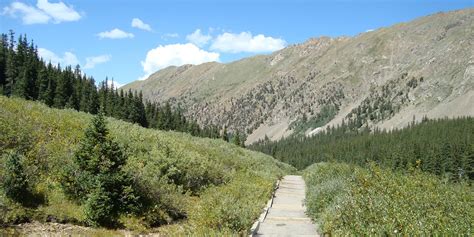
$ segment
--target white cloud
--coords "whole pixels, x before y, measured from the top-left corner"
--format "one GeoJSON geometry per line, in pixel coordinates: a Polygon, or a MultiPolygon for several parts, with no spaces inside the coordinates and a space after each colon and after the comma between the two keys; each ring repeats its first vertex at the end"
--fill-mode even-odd
{"type": "Polygon", "coordinates": [[[179,37],[179,34],[177,33],[166,33],[165,35],[166,37],[175,38],[179,37]]]}
{"type": "Polygon", "coordinates": [[[149,50],[144,61],[141,62],[145,75],[139,79],[146,79],[150,75],[156,71],[164,68],[170,66],[180,66],[186,64],[199,64],[212,61],[219,61],[219,53],[208,52],[199,48],[196,45],[189,43],[185,44],[172,44],[163,46],[161,45],[153,49],[149,50]]]}
{"type": "Polygon", "coordinates": [[[369,29],[365,31],[366,33],[374,31],[374,29],[369,29]]]}
{"type": "Polygon", "coordinates": [[[239,34],[225,33],[218,35],[211,45],[211,49],[223,52],[233,53],[248,52],[253,53],[266,52],[270,52],[282,49],[286,46],[286,42],[282,39],[278,38],[267,37],[262,34],[257,35],[253,36],[250,32],[242,32],[239,34]]]}
{"type": "Polygon", "coordinates": [[[66,66],[70,65],[74,66],[78,64],[79,64],[79,60],[77,59],[76,55],[70,52],[65,52],[63,56],[62,57],[47,49],[43,48],[38,48],[38,53],[41,58],[46,62],[50,62],[54,65],[61,64],[62,66],[66,66]]]}
{"type": "Polygon", "coordinates": [[[4,7],[2,14],[7,15],[14,17],[20,16],[22,20],[23,24],[45,24],[51,21],[55,23],[59,23],[69,21],[76,21],[80,19],[81,15],[74,10],[73,7],[67,5],[62,2],[54,3],[50,3],[46,0],[38,0],[36,7],[32,6],[19,2],[13,2],[8,6],[4,7]]]}
{"type": "Polygon", "coordinates": [[[74,10],[72,6],[68,6],[62,2],[54,3],[49,3],[48,0],[38,0],[37,3],[37,7],[43,11],[54,19],[55,23],[59,23],[65,21],[76,21],[80,19],[81,15],[77,12],[74,10]]]}
{"type": "Polygon", "coordinates": [[[133,38],[135,36],[131,33],[128,33],[121,30],[117,28],[114,29],[109,31],[107,31],[101,32],[97,34],[101,39],[105,38],[114,39],[133,38]]]}
{"type": "Polygon", "coordinates": [[[64,66],[65,65],[70,65],[74,66],[78,64],[79,64],[79,60],[77,59],[76,55],[70,52],[65,52],[63,58],[62,58],[64,66]]]}
{"type": "Polygon", "coordinates": [[[152,30],[151,26],[145,23],[141,20],[138,18],[133,18],[131,24],[132,28],[133,27],[147,31],[152,31],[152,30]]]}
{"type": "Polygon", "coordinates": [[[17,14],[21,15],[21,17],[23,24],[44,24],[49,22],[50,18],[51,17],[44,12],[34,7],[25,4],[20,2],[14,2],[10,4],[10,5],[3,8],[3,15],[8,15],[12,17],[17,17],[18,15],[17,14]]]}
{"type": "Polygon", "coordinates": [[[86,63],[84,67],[84,69],[90,69],[94,68],[97,64],[100,64],[105,63],[111,60],[111,55],[98,55],[100,56],[88,57],[86,59],[86,63]]]}
{"type": "Polygon", "coordinates": [[[200,29],[196,29],[194,32],[186,36],[186,39],[190,42],[200,47],[201,47],[207,44],[212,38],[210,35],[204,35],[202,34],[200,29]]]}
{"type": "Polygon", "coordinates": [[[178,38],[179,36],[179,34],[177,33],[167,33],[163,35],[162,34],[161,38],[166,40],[170,38],[178,38]]]}

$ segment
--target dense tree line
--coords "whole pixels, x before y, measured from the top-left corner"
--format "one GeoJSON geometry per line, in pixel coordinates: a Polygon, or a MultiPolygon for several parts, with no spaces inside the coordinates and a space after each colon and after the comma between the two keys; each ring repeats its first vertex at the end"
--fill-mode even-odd
{"type": "Polygon", "coordinates": [[[219,128],[215,126],[200,127],[195,121],[186,119],[181,108],[173,108],[167,103],[163,105],[143,100],[141,92],[136,92],[119,90],[109,85],[108,78],[97,86],[95,80],[81,72],[79,65],[74,68],[67,66],[63,68],[59,65],[53,65],[49,62],[45,62],[38,55],[37,48],[32,41],[28,42],[27,37],[21,34],[16,41],[14,32],[10,30],[10,34],[1,34],[0,45],[0,94],[39,101],[56,108],[68,108],[93,114],[97,114],[102,109],[105,115],[138,124],[142,126],[164,130],[172,130],[191,133],[191,135],[215,138],[221,137],[219,128]]]}
{"type": "Polygon", "coordinates": [[[395,170],[405,170],[411,167],[419,167],[421,170],[452,179],[474,179],[474,118],[466,118],[429,120],[425,118],[418,124],[412,123],[407,127],[401,130],[383,131],[379,130],[369,131],[368,129],[360,130],[351,129],[352,125],[344,123],[339,126],[330,128],[326,131],[315,135],[311,137],[295,136],[273,142],[266,139],[253,144],[249,148],[269,154],[280,160],[291,164],[300,169],[304,168],[314,163],[329,161],[345,162],[364,166],[369,161],[374,161],[385,167],[389,167],[395,170]]]}

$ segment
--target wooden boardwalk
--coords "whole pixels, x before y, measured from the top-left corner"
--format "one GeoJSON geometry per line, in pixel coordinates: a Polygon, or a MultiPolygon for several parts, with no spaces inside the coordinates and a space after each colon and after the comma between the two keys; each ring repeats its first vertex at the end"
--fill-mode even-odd
{"type": "Polygon", "coordinates": [[[301,176],[288,175],[284,177],[276,191],[274,200],[264,220],[260,223],[256,236],[319,236],[316,230],[316,226],[305,213],[306,209],[304,205],[305,191],[305,182],[301,176]]]}

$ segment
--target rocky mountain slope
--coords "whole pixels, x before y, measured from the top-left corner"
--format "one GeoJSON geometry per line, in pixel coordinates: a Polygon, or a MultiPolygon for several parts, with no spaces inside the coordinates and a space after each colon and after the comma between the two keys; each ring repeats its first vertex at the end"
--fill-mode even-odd
{"type": "Polygon", "coordinates": [[[317,127],[333,125],[349,120],[361,127],[397,128],[405,126],[414,119],[418,120],[425,116],[432,118],[450,116],[474,116],[474,8],[446,13],[439,13],[403,23],[350,37],[329,38],[325,37],[311,39],[301,44],[293,45],[269,55],[263,55],[247,58],[227,64],[213,63],[166,68],[155,73],[145,80],[127,84],[124,89],[142,90],[145,98],[155,101],[170,101],[174,104],[178,103],[187,110],[187,115],[196,119],[201,124],[217,124],[249,134],[247,144],[267,136],[273,140],[298,131],[308,134],[320,131],[317,127]]]}

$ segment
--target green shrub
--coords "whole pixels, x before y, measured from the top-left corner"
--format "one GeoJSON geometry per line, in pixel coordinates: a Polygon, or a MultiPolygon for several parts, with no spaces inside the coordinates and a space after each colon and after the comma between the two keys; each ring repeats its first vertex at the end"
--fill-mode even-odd
{"type": "Polygon", "coordinates": [[[320,163],[309,166],[304,174],[304,178],[308,187],[306,194],[306,204],[308,212],[314,219],[318,219],[323,211],[338,200],[345,197],[343,196],[348,195],[349,184],[348,178],[354,171],[353,167],[346,165],[341,165],[336,169],[333,168],[325,163],[320,163]]]}
{"type": "Polygon", "coordinates": [[[22,164],[22,156],[15,152],[11,152],[6,155],[5,174],[2,185],[6,196],[15,201],[24,204],[27,200],[24,198],[31,196],[30,192],[27,178],[22,164]]]}
{"type": "Polygon", "coordinates": [[[407,174],[380,168],[373,164],[369,165],[369,170],[345,164],[326,163],[310,166],[305,172],[304,176],[308,186],[307,191],[307,197],[308,213],[319,222],[322,232],[338,236],[353,235],[361,236],[368,235],[446,235],[472,235],[474,214],[474,201],[472,186],[466,183],[448,183],[433,175],[426,174],[416,169],[407,174]],[[334,193],[330,194],[333,198],[328,199],[324,191],[328,190],[328,184],[339,183],[334,193]]]}
{"type": "Polygon", "coordinates": [[[197,208],[190,213],[190,217],[193,221],[192,223],[200,228],[208,228],[216,230],[239,232],[245,234],[255,219],[259,216],[263,209],[265,202],[269,200],[274,183],[274,180],[268,180],[256,175],[242,176],[237,177],[231,182],[224,186],[208,188],[202,195],[200,201],[196,205],[197,208]]]}
{"type": "Polygon", "coordinates": [[[115,224],[115,220],[119,214],[114,210],[114,201],[111,197],[113,195],[102,187],[98,186],[95,190],[88,194],[88,197],[85,203],[85,210],[86,220],[90,225],[95,226],[111,226],[115,224]]]}
{"type": "Polygon", "coordinates": [[[44,199],[43,195],[33,191],[33,184],[31,184],[30,179],[24,166],[24,157],[15,151],[11,151],[5,155],[5,167],[1,184],[6,196],[12,200],[26,207],[35,207],[43,203],[44,199]]]}
{"type": "Polygon", "coordinates": [[[22,223],[30,220],[31,216],[31,212],[26,208],[19,204],[19,203],[7,201],[4,197],[0,196],[0,227],[4,225],[20,223],[22,223]]]}

